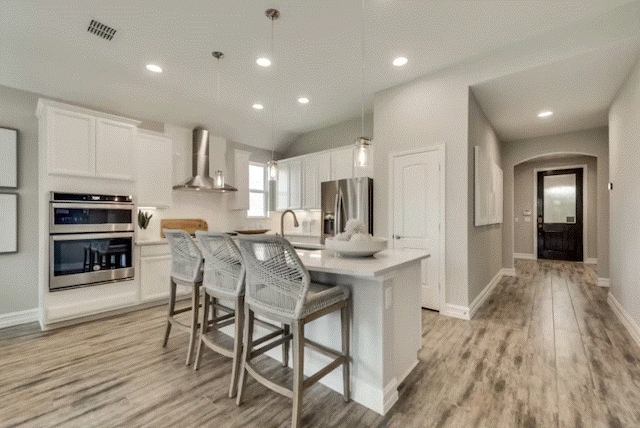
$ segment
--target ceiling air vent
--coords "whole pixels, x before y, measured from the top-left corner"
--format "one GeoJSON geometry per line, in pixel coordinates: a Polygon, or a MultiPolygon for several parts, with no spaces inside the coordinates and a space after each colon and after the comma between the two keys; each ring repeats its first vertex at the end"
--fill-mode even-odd
{"type": "Polygon", "coordinates": [[[110,27],[95,20],[91,20],[88,30],[89,32],[109,41],[113,38],[116,32],[115,28],[110,27]]]}

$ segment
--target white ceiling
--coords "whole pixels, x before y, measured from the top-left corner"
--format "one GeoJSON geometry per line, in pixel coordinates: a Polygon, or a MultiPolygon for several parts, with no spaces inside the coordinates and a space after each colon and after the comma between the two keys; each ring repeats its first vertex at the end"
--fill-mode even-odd
{"type": "Polygon", "coordinates": [[[365,23],[365,101],[369,111],[375,92],[498,52],[512,50],[548,33],[567,38],[564,58],[557,58],[551,63],[475,85],[474,92],[501,137],[510,140],[603,122],[607,108],[638,52],[639,26],[614,32],[596,31],[600,48],[587,52],[576,42],[575,31],[590,33],[589,24],[602,16],[621,17],[640,9],[638,0],[515,1],[446,1],[366,0],[364,16],[361,0],[108,0],[0,0],[0,84],[138,118],[188,127],[203,126],[228,139],[263,148],[282,148],[298,134],[361,115],[361,18],[365,23]],[[273,66],[267,69],[255,65],[255,58],[270,51],[271,22],[263,13],[270,6],[279,9],[282,17],[275,22],[273,66]],[[92,18],[118,30],[113,40],[108,42],[86,32],[92,18]],[[533,114],[541,107],[552,107],[558,113],[543,125],[533,114]],[[398,55],[406,56],[410,62],[403,68],[392,67],[391,60],[398,55]],[[143,67],[151,61],[163,67],[165,72],[157,76],[143,67]],[[271,143],[270,120],[273,113],[277,141],[271,143]],[[218,64],[211,54],[215,49],[226,54],[218,64]],[[312,101],[303,107],[296,102],[301,95],[312,101]],[[257,101],[266,106],[259,112],[250,107],[257,101]]]}

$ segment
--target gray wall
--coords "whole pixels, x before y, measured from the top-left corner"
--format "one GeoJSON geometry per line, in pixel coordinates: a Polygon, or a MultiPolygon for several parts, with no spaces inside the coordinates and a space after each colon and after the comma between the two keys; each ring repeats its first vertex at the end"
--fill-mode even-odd
{"type": "MultiPolygon", "coordinates": [[[[308,132],[302,135],[296,140],[291,143],[283,152],[283,157],[287,158],[339,147],[343,147],[354,143],[357,138],[361,136],[362,130],[362,122],[361,117],[357,117],[332,125],[308,132]]],[[[366,114],[364,124],[365,136],[373,137],[373,114],[366,114]]]]}
{"type": "Polygon", "coordinates": [[[607,189],[607,185],[609,174],[609,160],[608,131],[605,127],[513,142],[507,142],[502,144],[504,181],[504,210],[503,257],[502,262],[504,267],[513,267],[514,237],[514,170],[516,165],[549,155],[585,155],[597,158],[596,198],[597,204],[597,231],[596,235],[598,266],[598,274],[600,278],[609,278],[609,193],[607,189]]]}
{"type": "MultiPolygon", "coordinates": [[[[470,304],[479,295],[501,269],[502,265],[502,224],[496,224],[480,226],[474,226],[474,203],[468,203],[467,223],[468,233],[469,295],[468,299],[470,304]]],[[[474,170],[474,146],[480,146],[493,162],[502,167],[500,142],[492,126],[486,117],[472,91],[469,89],[468,162],[469,177],[467,189],[470,201],[475,196],[474,170]]]]}
{"type": "MultiPolygon", "coordinates": [[[[640,326],[640,264],[638,260],[640,249],[640,154],[639,146],[640,136],[640,59],[635,65],[627,81],[619,92],[610,109],[609,118],[610,166],[610,180],[613,184],[613,189],[610,193],[611,243],[611,293],[635,323],[636,327],[640,326]]],[[[636,329],[636,335],[640,334],[636,329]]]]}
{"type": "Polygon", "coordinates": [[[38,96],[27,92],[0,86],[0,127],[18,129],[18,190],[0,188],[0,192],[18,193],[18,252],[14,254],[0,254],[0,315],[36,309],[38,305],[38,151],[38,121],[35,114],[38,96]]]}
{"type": "Polygon", "coordinates": [[[584,179],[586,186],[583,196],[586,203],[585,221],[586,231],[584,239],[587,246],[584,258],[597,259],[597,158],[588,156],[579,156],[558,159],[526,162],[515,166],[514,173],[514,253],[526,254],[535,256],[534,247],[534,235],[536,231],[536,214],[534,202],[534,191],[535,169],[551,169],[561,167],[579,165],[586,165],[587,169],[584,179]],[[523,210],[531,210],[530,222],[524,222],[523,210]]]}
{"type": "Polygon", "coordinates": [[[441,145],[445,147],[445,190],[446,194],[445,211],[445,299],[446,303],[465,307],[469,304],[468,295],[467,233],[468,217],[468,120],[469,86],[466,80],[448,76],[426,78],[381,92],[376,95],[374,113],[374,166],[376,185],[374,204],[375,213],[374,228],[380,236],[389,235],[389,154],[421,148],[441,145]]]}

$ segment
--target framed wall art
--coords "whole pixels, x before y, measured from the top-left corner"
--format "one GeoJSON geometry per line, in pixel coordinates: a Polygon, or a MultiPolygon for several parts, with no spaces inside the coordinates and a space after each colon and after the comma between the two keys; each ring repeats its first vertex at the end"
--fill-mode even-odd
{"type": "Polygon", "coordinates": [[[0,128],[0,188],[17,188],[17,130],[14,129],[0,128]]]}
{"type": "Polygon", "coordinates": [[[17,230],[18,226],[17,221],[17,210],[18,194],[0,194],[0,253],[8,253],[17,252],[17,230]]]}

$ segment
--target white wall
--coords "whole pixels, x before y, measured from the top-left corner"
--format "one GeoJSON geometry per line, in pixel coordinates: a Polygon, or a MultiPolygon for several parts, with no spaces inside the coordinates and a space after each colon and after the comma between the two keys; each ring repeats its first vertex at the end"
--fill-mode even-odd
{"type": "Polygon", "coordinates": [[[611,224],[610,233],[611,293],[635,323],[640,327],[640,264],[638,260],[640,253],[640,85],[640,61],[637,61],[626,83],[619,92],[610,109],[609,116],[609,128],[610,180],[613,184],[613,189],[610,193],[610,218],[611,224]]]}
{"type": "Polygon", "coordinates": [[[609,162],[608,129],[604,127],[543,137],[503,143],[502,147],[503,159],[504,187],[504,212],[503,254],[502,262],[504,267],[513,267],[513,257],[514,249],[513,245],[514,199],[514,166],[527,161],[553,154],[572,155],[583,155],[597,157],[597,173],[597,238],[598,277],[603,278],[609,278],[609,194],[607,188],[609,173],[609,162]]]}
{"type": "Polygon", "coordinates": [[[480,146],[493,162],[502,167],[500,142],[492,126],[486,117],[473,92],[469,89],[469,118],[468,141],[468,163],[469,177],[467,190],[469,203],[467,216],[468,240],[468,262],[469,266],[468,283],[468,299],[471,303],[485,288],[502,268],[502,224],[495,224],[480,226],[474,226],[474,201],[475,193],[474,170],[474,146],[480,146]]]}

